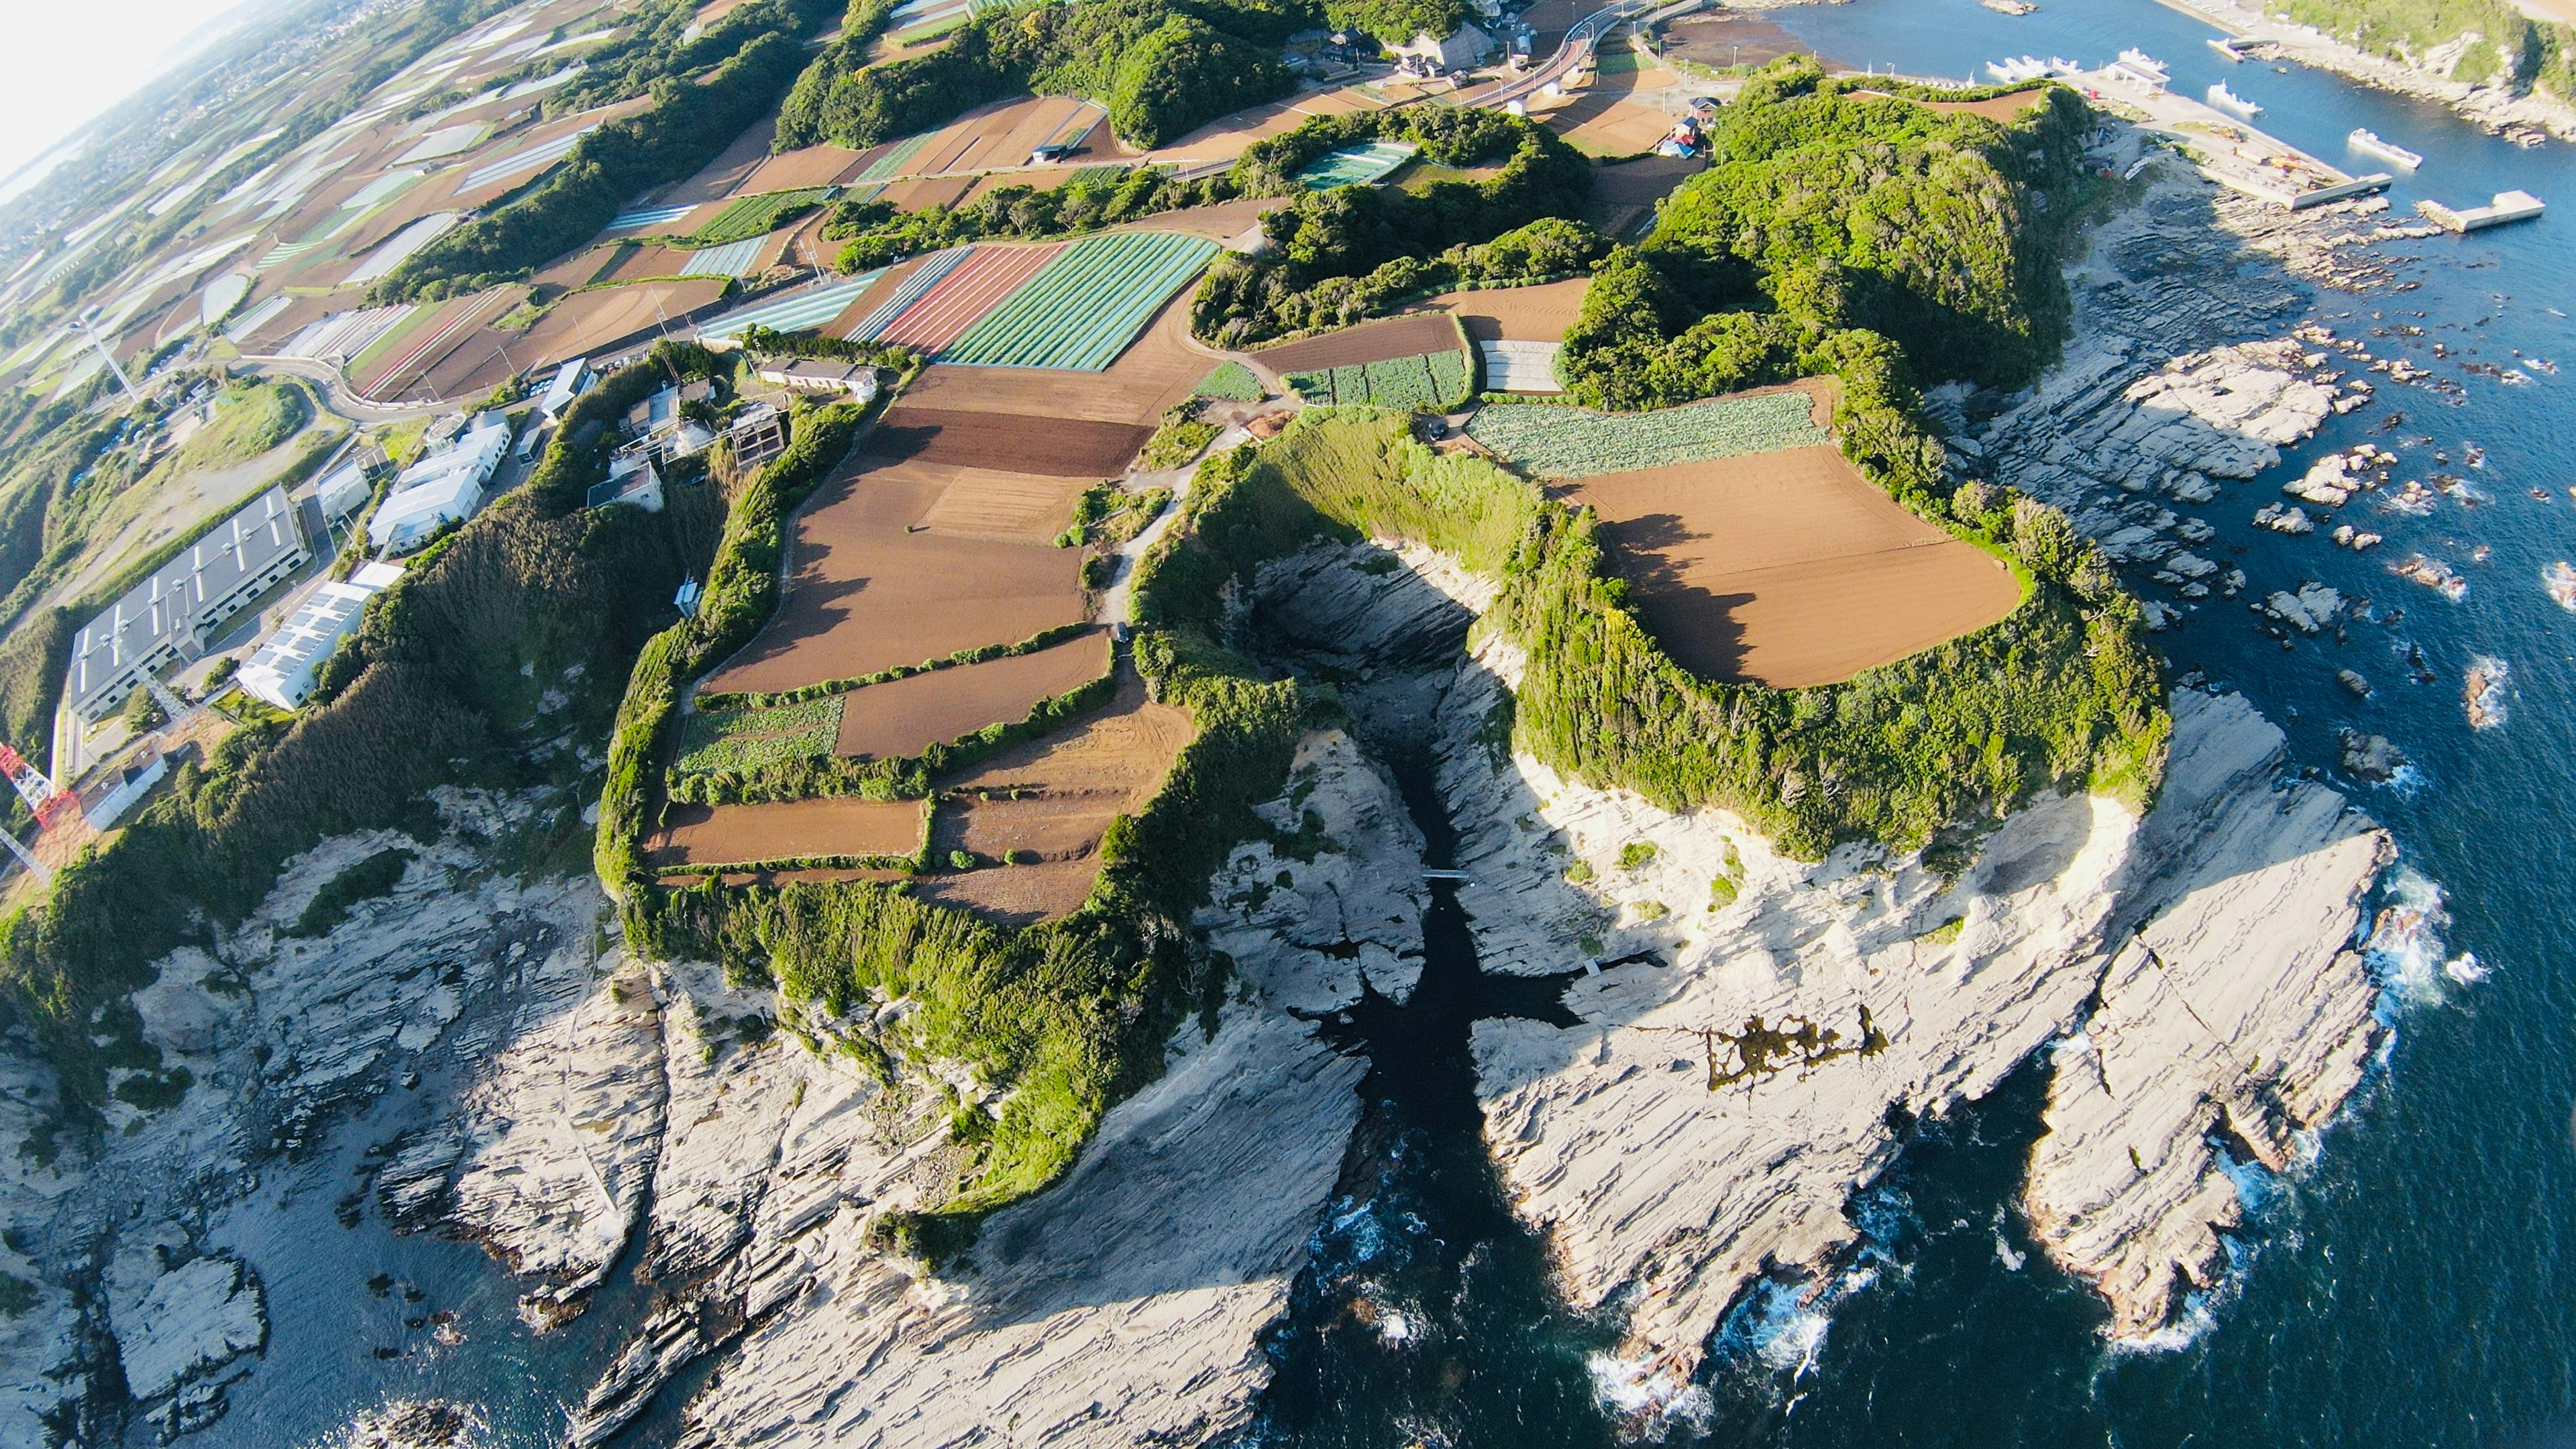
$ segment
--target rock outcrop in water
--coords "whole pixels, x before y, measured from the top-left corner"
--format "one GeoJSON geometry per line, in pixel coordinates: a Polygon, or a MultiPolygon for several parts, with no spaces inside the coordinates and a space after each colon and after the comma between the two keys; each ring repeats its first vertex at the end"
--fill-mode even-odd
{"type": "MultiPolygon", "coordinates": [[[[2292,1137],[2341,1105],[2370,1049],[2375,985],[2348,949],[2385,838],[2322,786],[2275,793],[2282,738],[2237,696],[2177,695],[2174,777],[2146,821],[2107,799],[2044,800],[2000,823],[1956,877],[1857,846],[1816,865],[1784,860],[1722,811],[1674,815],[1632,795],[1571,782],[1525,756],[1498,759],[1486,718],[1519,666],[1507,642],[1489,639],[1438,683],[1442,785],[1460,830],[1461,891],[1486,969],[1541,974],[1595,965],[1565,996],[1580,1025],[1480,1021],[1474,1035],[1489,1144],[1518,1210],[1548,1233],[1576,1309],[1618,1312],[1629,1357],[1687,1371],[1720,1317],[1761,1278],[1826,1275],[1858,1233],[1845,1204],[1895,1158],[1908,1121],[1985,1092],[2047,1044],[2091,1021],[2091,1058],[2065,1051],[2028,1198],[2038,1235],[2060,1262],[2101,1284],[2121,1333],[2145,1332],[2167,1319],[2177,1282],[2207,1283],[2234,1191],[2205,1140],[2220,1102],[2257,1159],[2278,1166],[2292,1137]]],[[[1384,578],[1375,618],[1425,619],[1434,562],[1405,549],[1413,568],[1384,578]]],[[[1364,658],[1372,635],[1355,618],[1335,620],[1340,646],[1364,658]]]]}

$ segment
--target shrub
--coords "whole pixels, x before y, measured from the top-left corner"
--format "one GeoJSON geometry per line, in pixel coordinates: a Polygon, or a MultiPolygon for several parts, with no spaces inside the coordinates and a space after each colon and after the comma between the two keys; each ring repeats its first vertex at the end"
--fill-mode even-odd
{"type": "Polygon", "coordinates": [[[412,850],[395,847],[371,854],[327,882],[314,896],[294,925],[281,934],[293,937],[316,938],[327,934],[347,918],[356,904],[388,894],[394,889],[416,856],[412,850]]]}

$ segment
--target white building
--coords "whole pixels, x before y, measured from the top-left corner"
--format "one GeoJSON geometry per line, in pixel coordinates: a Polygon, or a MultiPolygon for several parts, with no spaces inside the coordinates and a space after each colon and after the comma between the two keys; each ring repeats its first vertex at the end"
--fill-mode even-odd
{"type": "Polygon", "coordinates": [[[336,521],[362,506],[372,492],[365,463],[353,457],[316,483],[315,494],[317,505],[326,520],[336,521]]]}
{"type": "Polygon", "coordinates": [[[539,400],[538,412],[547,425],[558,425],[571,404],[596,381],[596,376],[588,370],[585,359],[576,358],[563,364],[558,370],[539,400]]]}
{"type": "Polygon", "coordinates": [[[450,447],[424,457],[398,475],[389,494],[368,522],[369,537],[373,547],[407,551],[420,545],[445,524],[470,517],[483,500],[484,487],[510,447],[511,433],[506,421],[491,415],[458,438],[450,447]]]}
{"type": "Polygon", "coordinates": [[[273,487],[200,538],[76,632],[64,691],[82,717],[94,724],[112,714],[149,674],[201,657],[221,626],[246,605],[291,575],[310,558],[310,549],[284,489],[273,487]]]}
{"type": "Polygon", "coordinates": [[[661,477],[648,454],[638,451],[619,454],[611,460],[608,480],[590,489],[586,497],[587,506],[596,508],[623,503],[638,506],[649,512],[661,512],[665,502],[661,477]]]}
{"type": "Polygon", "coordinates": [[[83,817],[93,830],[103,831],[110,828],[169,773],[168,757],[156,748],[151,748],[118,768],[82,792],[83,817]]]}
{"type": "Polygon", "coordinates": [[[324,582],[260,648],[234,677],[244,690],[281,709],[297,709],[310,696],[320,667],[343,639],[357,628],[365,602],[401,577],[401,566],[372,562],[359,569],[349,581],[324,582]]]}
{"type": "Polygon", "coordinates": [[[1393,49],[1399,57],[1417,57],[1435,64],[1441,70],[1462,70],[1480,64],[1495,46],[1491,36],[1472,23],[1464,23],[1446,37],[1434,38],[1427,32],[1417,33],[1413,40],[1393,49]]]}
{"type": "Polygon", "coordinates": [[[861,404],[872,401],[879,391],[875,367],[867,364],[832,361],[791,360],[762,363],[756,374],[763,380],[793,391],[812,393],[842,392],[861,404]]]}

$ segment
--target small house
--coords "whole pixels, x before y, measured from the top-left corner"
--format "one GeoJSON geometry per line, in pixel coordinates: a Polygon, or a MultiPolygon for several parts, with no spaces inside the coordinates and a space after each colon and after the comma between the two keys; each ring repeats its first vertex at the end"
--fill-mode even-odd
{"type": "Polygon", "coordinates": [[[1393,49],[1400,58],[1415,59],[1440,71],[1463,70],[1480,64],[1493,48],[1494,42],[1489,34],[1472,23],[1463,23],[1446,37],[1434,38],[1427,32],[1418,33],[1412,40],[1393,49]]]}

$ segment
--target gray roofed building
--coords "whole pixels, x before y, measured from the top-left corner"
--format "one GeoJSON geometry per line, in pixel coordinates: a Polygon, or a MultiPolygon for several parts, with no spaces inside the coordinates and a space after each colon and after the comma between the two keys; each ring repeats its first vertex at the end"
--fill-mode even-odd
{"type": "Polygon", "coordinates": [[[310,558],[309,544],[284,489],[273,487],[204,535],[83,626],[74,636],[65,692],[82,718],[94,723],[113,713],[149,674],[201,657],[221,626],[246,605],[294,573],[310,558]]]}

